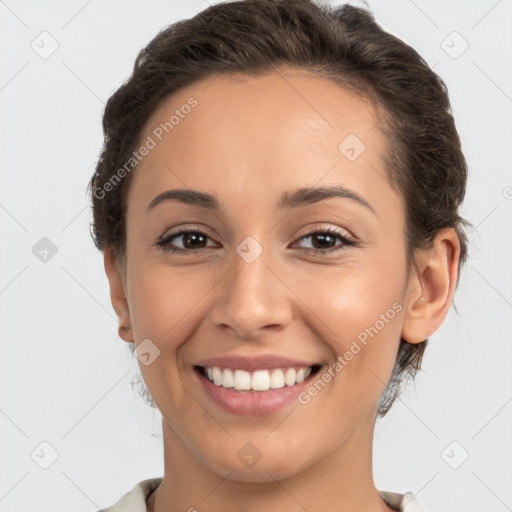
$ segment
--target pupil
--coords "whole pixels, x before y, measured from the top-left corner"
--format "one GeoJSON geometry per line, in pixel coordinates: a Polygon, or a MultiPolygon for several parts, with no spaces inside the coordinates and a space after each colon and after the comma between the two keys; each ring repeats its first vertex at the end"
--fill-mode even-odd
{"type": "Polygon", "coordinates": [[[190,248],[198,247],[192,243],[190,243],[190,240],[196,240],[199,238],[204,238],[204,236],[202,234],[190,233],[186,235],[185,236],[185,241],[184,243],[185,247],[190,248]]]}
{"type": "MultiPolygon", "coordinates": [[[[313,237],[314,241],[316,238],[316,240],[320,239],[322,241],[323,239],[324,243],[326,239],[331,239],[331,243],[333,240],[333,236],[329,234],[318,234],[313,237]]],[[[321,243],[320,248],[324,247],[321,243]]],[[[314,245],[316,245],[315,243],[314,245]]]]}

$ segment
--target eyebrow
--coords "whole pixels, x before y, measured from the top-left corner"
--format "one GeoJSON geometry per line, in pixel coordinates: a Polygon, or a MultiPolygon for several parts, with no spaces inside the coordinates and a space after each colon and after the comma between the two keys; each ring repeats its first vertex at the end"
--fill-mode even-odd
{"type": "MultiPolygon", "coordinates": [[[[353,200],[366,208],[376,215],[375,211],[370,204],[357,193],[341,185],[335,185],[337,186],[301,188],[293,192],[284,192],[277,208],[282,209],[288,208],[292,209],[320,202],[320,201],[332,198],[344,198],[353,200]]],[[[217,197],[213,195],[195,190],[185,189],[174,189],[165,191],[154,198],[148,206],[147,210],[149,211],[164,202],[171,201],[175,201],[215,211],[221,210],[221,203],[217,197]]]]}

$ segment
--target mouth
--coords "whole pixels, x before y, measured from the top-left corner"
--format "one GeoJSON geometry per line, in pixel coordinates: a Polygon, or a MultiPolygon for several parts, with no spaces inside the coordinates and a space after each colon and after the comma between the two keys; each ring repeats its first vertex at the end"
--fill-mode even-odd
{"type": "Polygon", "coordinates": [[[315,364],[310,366],[302,367],[263,368],[252,371],[234,368],[224,368],[216,366],[194,366],[194,370],[198,373],[205,379],[216,386],[238,392],[254,392],[258,393],[281,389],[295,386],[308,380],[320,370],[321,365],[315,364]]]}
{"type": "Polygon", "coordinates": [[[255,368],[250,370],[233,367],[209,366],[194,366],[194,372],[206,397],[214,406],[218,406],[222,411],[241,416],[257,416],[273,414],[294,403],[299,404],[298,398],[321,368],[320,363],[309,366],[285,366],[278,368],[255,368]]]}

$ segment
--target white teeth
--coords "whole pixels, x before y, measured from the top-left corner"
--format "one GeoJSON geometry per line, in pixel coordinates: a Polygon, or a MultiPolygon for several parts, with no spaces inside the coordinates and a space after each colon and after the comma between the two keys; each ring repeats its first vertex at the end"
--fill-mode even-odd
{"type": "Polygon", "coordinates": [[[286,372],[284,379],[287,386],[291,386],[295,384],[296,382],[296,373],[295,369],[291,368],[289,368],[286,372]]]}
{"type": "Polygon", "coordinates": [[[216,385],[221,385],[222,383],[222,374],[219,368],[218,367],[214,367],[213,370],[213,380],[216,385]]]}
{"type": "Polygon", "coordinates": [[[223,373],[222,374],[222,386],[227,388],[231,388],[234,387],[234,383],[233,372],[229,369],[224,369],[223,373]]]}
{"type": "Polygon", "coordinates": [[[251,383],[251,388],[256,391],[264,391],[270,389],[270,376],[268,370],[258,370],[253,373],[251,383]]]}
{"type": "Polygon", "coordinates": [[[281,369],[277,369],[272,372],[270,379],[270,387],[273,389],[281,388],[285,386],[284,374],[282,370],[281,369]]]}
{"type": "Polygon", "coordinates": [[[234,375],[234,388],[237,390],[251,390],[251,377],[250,373],[243,370],[235,370],[234,375]]]}
{"type": "Polygon", "coordinates": [[[242,370],[222,369],[218,367],[205,368],[208,379],[218,386],[229,388],[233,388],[238,391],[266,391],[270,389],[279,389],[288,386],[292,386],[303,382],[311,373],[311,367],[297,369],[293,368],[268,370],[257,370],[252,373],[242,370]]]}

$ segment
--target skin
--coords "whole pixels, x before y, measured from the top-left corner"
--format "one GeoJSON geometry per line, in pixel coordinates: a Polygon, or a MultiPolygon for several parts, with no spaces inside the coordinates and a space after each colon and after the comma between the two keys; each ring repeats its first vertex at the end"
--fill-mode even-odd
{"type": "MultiPolygon", "coordinates": [[[[371,103],[326,80],[295,68],[283,68],[263,76],[217,76],[186,87],[165,99],[147,122],[141,141],[191,97],[199,103],[137,166],[127,197],[127,240],[125,257],[117,264],[108,246],[103,253],[113,306],[120,320],[120,336],[127,342],[151,339],[161,353],[149,366],[140,365],[146,385],[163,416],[165,471],[162,483],[148,500],[148,510],[158,512],[196,509],[200,512],[236,510],[239,502],[245,511],[391,511],[379,495],[372,478],[372,440],[379,399],[392,372],[401,336],[412,344],[423,341],[437,330],[448,312],[456,284],[459,243],[453,228],[438,233],[430,249],[415,252],[415,267],[407,270],[404,232],[405,212],[403,200],[387,181],[382,157],[387,141],[379,129],[378,111],[371,103]],[[191,366],[203,358],[230,354],[290,356],[324,364],[321,372],[331,366],[365,327],[371,326],[396,302],[403,308],[306,406],[296,402],[275,413],[255,417],[241,416],[224,411],[205,395],[191,366]],[[350,198],[332,198],[293,209],[277,210],[280,194],[301,188],[341,185],[364,197],[374,212],[350,198]],[[159,193],[176,188],[197,190],[216,195],[224,206],[218,213],[178,202],[163,202],[148,212],[148,205],[159,193]],[[193,254],[173,254],[155,246],[160,237],[196,226],[206,231],[208,238],[194,244],[203,251],[193,254]],[[356,134],[366,147],[357,159],[350,162],[337,147],[350,134],[356,134]],[[252,236],[264,250],[250,265],[235,250],[247,236],[252,236]],[[346,247],[338,237],[324,243],[307,234],[333,227],[358,244],[346,247]],[[236,454],[249,441],[263,456],[253,467],[245,467],[236,454]],[[342,249],[326,253],[332,245],[342,249]]],[[[184,236],[173,238],[173,246],[184,249],[184,236]]]]}

